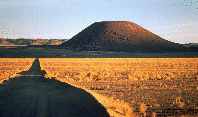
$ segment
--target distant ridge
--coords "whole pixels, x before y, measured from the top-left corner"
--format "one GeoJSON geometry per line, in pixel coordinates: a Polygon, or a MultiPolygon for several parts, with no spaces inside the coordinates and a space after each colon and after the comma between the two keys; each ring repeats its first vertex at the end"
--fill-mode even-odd
{"type": "Polygon", "coordinates": [[[186,47],[177,43],[172,42],[164,39],[157,35],[151,32],[132,22],[126,21],[104,21],[100,22],[96,22],[92,24],[80,32],[69,40],[59,46],[63,47],[67,47],[75,49],[84,51],[89,50],[105,50],[115,51],[136,52],[159,52],[180,51],[186,51],[186,47]]]}
{"type": "Polygon", "coordinates": [[[18,46],[22,46],[26,45],[24,46],[33,45],[58,45],[62,44],[62,43],[67,41],[69,39],[4,39],[0,38],[0,42],[1,46],[11,46],[9,45],[15,46],[13,45],[18,46]]]}
{"type": "Polygon", "coordinates": [[[15,45],[9,42],[5,41],[5,39],[0,39],[0,46],[13,46],[15,45]]]}

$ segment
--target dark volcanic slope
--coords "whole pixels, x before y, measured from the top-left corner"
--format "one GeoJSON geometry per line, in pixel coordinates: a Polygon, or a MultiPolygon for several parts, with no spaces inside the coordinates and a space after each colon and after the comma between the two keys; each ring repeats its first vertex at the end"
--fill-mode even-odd
{"type": "Polygon", "coordinates": [[[168,41],[153,33],[149,31],[134,23],[127,21],[107,21],[103,22],[98,22],[94,23],[76,35],[66,42],[60,45],[61,46],[74,48],[78,50],[108,50],[123,51],[127,51],[131,52],[136,51],[147,51],[154,52],[175,51],[182,51],[186,49],[185,47],[179,44],[168,41]]]}

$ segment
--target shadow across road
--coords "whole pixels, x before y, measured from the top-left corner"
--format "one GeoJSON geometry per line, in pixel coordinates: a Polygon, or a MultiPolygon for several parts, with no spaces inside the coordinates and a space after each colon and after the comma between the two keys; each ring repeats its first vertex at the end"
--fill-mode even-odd
{"type": "Polygon", "coordinates": [[[39,116],[40,117],[101,117],[101,116],[105,117],[109,117],[109,115],[104,107],[90,94],[83,90],[62,82],[55,80],[51,81],[50,79],[44,78],[45,72],[40,70],[40,66],[38,58],[36,58],[33,63],[31,67],[28,71],[19,72],[16,78],[11,78],[7,81],[4,81],[0,86],[0,116],[5,117],[39,116]]]}

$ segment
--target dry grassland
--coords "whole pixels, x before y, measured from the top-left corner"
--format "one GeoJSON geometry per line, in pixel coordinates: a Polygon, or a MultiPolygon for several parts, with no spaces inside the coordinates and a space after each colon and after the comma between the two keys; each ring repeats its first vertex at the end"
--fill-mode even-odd
{"type": "Polygon", "coordinates": [[[113,78],[115,80],[120,80],[120,78],[124,78],[130,80],[167,80],[184,78],[193,79],[198,77],[198,59],[196,58],[137,58],[133,59],[125,58],[74,58],[63,58],[59,59],[59,58],[52,59],[48,58],[50,59],[40,59],[41,67],[45,70],[46,70],[48,77],[64,77],[68,75],[77,81],[82,80],[89,80],[87,81],[95,80],[93,81],[102,80],[109,80],[109,78],[113,78]]]}
{"type": "MultiPolygon", "coordinates": [[[[42,58],[38,60],[40,61],[41,69],[47,71],[45,77],[58,80],[76,85],[97,93],[102,95],[108,98],[109,102],[113,108],[124,115],[131,113],[131,107],[134,112],[144,115],[156,115],[156,113],[160,113],[164,109],[170,108],[179,109],[189,108],[194,109],[198,109],[198,58],[59,58],[42,58]],[[120,103],[113,104],[112,100],[120,103]]],[[[180,112],[171,112],[173,113],[180,114],[180,112]]]]}
{"type": "Polygon", "coordinates": [[[35,58],[0,58],[0,82],[1,84],[4,80],[8,80],[10,78],[15,76],[16,74],[17,73],[23,71],[27,71],[31,66],[35,58]]]}

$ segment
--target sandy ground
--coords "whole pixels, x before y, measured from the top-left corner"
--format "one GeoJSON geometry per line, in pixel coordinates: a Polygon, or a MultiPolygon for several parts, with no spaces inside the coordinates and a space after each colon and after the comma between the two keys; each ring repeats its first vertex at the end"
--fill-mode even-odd
{"type": "Polygon", "coordinates": [[[31,67],[28,71],[24,71],[20,73],[14,78],[9,79],[8,81],[4,81],[0,86],[0,116],[4,117],[5,116],[9,117],[30,116],[49,117],[53,116],[58,117],[79,117],[83,116],[88,117],[102,117],[100,116],[108,117],[109,115],[104,107],[90,94],[83,90],[62,82],[54,80],[52,81],[49,79],[44,78],[45,71],[40,71],[40,67],[38,59],[35,59],[31,67]]]}

